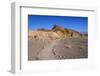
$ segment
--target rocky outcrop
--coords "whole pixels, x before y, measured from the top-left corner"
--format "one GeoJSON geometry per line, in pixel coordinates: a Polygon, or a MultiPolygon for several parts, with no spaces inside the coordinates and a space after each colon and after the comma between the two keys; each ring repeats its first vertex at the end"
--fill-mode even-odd
{"type": "Polygon", "coordinates": [[[44,31],[29,31],[29,38],[32,39],[30,38],[41,39],[56,39],[61,37],[55,32],[51,31],[48,32],[44,31]]]}
{"type": "Polygon", "coordinates": [[[30,31],[30,29],[28,33],[30,33],[28,35],[30,40],[31,39],[33,38],[38,39],[52,39],[50,40],[55,39],[63,38],[70,37],[78,37],[82,35],[78,32],[70,29],[66,29],[60,26],[55,24],[53,28],[51,30],[43,29],[38,29],[34,31],[30,31]]]}
{"type": "Polygon", "coordinates": [[[65,29],[67,33],[66,34],[67,36],[72,37],[77,37],[81,36],[81,33],[77,31],[70,29],[65,29]]]}
{"type": "Polygon", "coordinates": [[[52,31],[56,32],[56,33],[60,35],[58,36],[65,37],[77,37],[81,36],[81,33],[77,31],[71,29],[67,29],[62,27],[58,25],[54,25],[54,28],[53,26],[52,31]]]}

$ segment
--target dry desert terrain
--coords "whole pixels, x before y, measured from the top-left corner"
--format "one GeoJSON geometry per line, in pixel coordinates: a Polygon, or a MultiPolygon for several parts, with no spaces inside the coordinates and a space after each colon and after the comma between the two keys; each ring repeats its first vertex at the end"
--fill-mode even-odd
{"type": "Polygon", "coordinates": [[[30,31],[29,29],[28,36],[28,60],[47,60],[62,59],[74,59],[79,58],[77,59],[82,58],[88,58],[88,38],[87,34],[81,34],[81,33],[70,29],[66,29],[60,26],[56,25],[50,30],[43,29],[39,29],[34,31],[35,30],[30,31]]]}
{"type": "Polygon", "coordinates": [[[44,39],[46,40],[40,39],[32,39],[28,41],[28,59],[31,60],[46,60],[50,59],[48,60],[57,59],[68,59],[83,58],[87,58],[88,56],[87,39],[86,37],[80,38],[81,37],[77,38],[73,38],[59,39],[54,40],[44,39]]]}

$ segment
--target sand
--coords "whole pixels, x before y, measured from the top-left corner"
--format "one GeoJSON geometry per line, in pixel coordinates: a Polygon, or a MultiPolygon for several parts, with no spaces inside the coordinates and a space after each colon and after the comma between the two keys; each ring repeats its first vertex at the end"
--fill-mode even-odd
{"type": "Polygon", "coordinates": [[[88,58],[88,44],[87,37],[79,37],[75,38],[73,37],[69,37],[65,39],[54,39],[56,40],[44,39],[45,40],[41,39],[29,39],[28,42],[28,59],[29,61],[34,60],[48,60],[63,59],[75,59],[84,58],[88,58]]]}

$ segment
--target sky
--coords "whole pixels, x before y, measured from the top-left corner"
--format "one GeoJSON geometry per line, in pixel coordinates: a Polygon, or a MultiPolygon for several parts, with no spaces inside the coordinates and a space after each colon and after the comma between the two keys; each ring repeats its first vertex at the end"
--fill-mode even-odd
{"type": "Polygon", "coordinates": [[[61,26],[65,28],[71,29],[81,32],[88,32],[88,17],[83,17],[69,16],[52,16],[48,15],[50,16],[44,15],[28,15],[28,29],[33,30],[40,29],[38,28],[51,29],[52,28],[54,24],[60,25],[61,26]]]}

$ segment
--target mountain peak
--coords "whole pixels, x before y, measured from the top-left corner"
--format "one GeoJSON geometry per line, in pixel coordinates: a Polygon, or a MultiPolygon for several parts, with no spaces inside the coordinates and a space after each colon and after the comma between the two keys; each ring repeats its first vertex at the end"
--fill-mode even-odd
{"type": "Polygon", "coordinates": [[[65,29],[61,26],[57,24],[55,24],[52,29],[52,30],[56,30],[63,29],[63,30],[65,29]]]}

